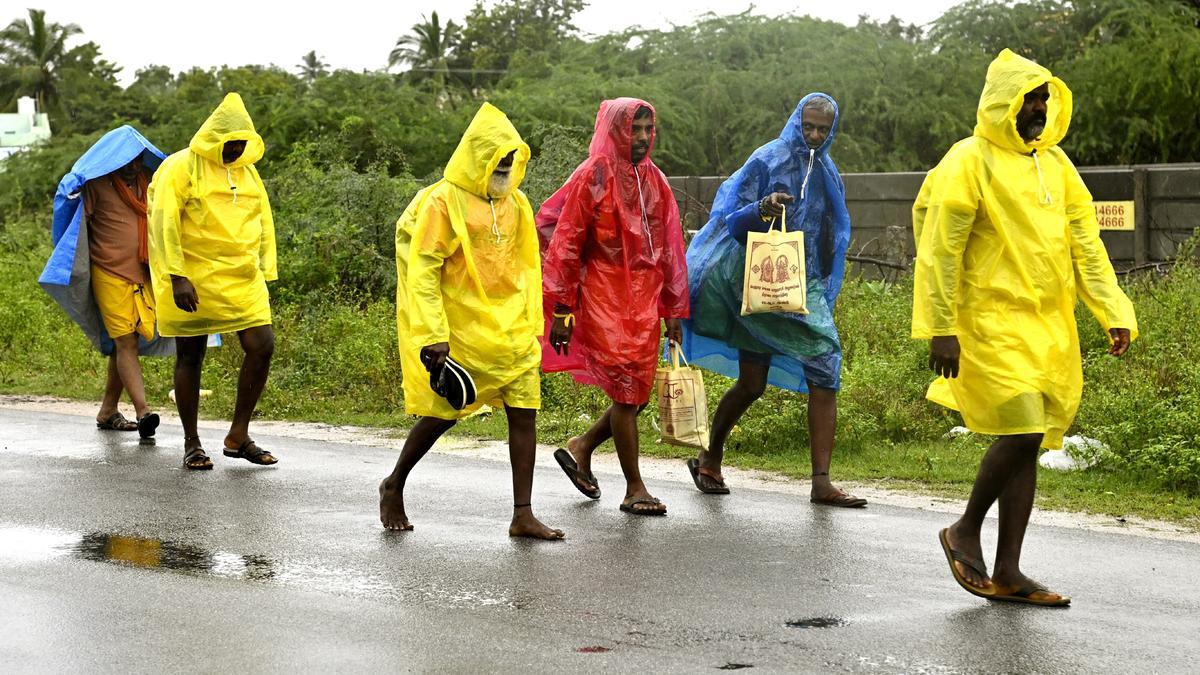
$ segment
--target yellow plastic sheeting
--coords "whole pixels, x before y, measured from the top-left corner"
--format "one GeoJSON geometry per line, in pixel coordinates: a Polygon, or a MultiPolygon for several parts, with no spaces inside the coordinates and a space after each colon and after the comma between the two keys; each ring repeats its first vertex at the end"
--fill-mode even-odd
{"type": "Polygon", "coordinates": [[[1074,308],[1080,296],[1104,328],[1128,328],[1136,339],[1137,327],[1133,307],[1119,286],[1100,236],[1091,196],[1067,155],[1057,145],[1067,132],[1071,116],[1072,92],[1046,69],[1005,49],[990,65],[980,101],[974,135],[957,143],[927,176],[913,209],[914,235],[917,242],[912,337],[957,336],[962,348],[959,378],[939,378],[929,387],[928,399],[961,412],[968,429],[987,434],[1045,433],[1042,446],[1057,449],[1078,408],[1082,389],[1082,371],[1074,308]],[[1050,93],[1044,134],[1027,144],[1016,130],[1016,118],[1026,93],[1048,82],[1050,93]]]}
{"type": "Polygon", "coordinates": [[[149,252],[161,336],[195,336],[234,331],[272,323],[266,282],[277,279],[275,232],[268,196],[254,165],[266,150],[238,93],[229,93],[194,136],[187,149],[174,153],[161,164],[150,186],[149,252]],[[200,301],[196,313],[187,313],[177,307],[173,298],[171,275],[187,277],[195,287],[200,301]],[[224,143],[241,140],[248,142],[242,156],[227,165],[221,160],[224,143]]]}
{"type": "Polygon", "coordinates": [[[445,170],[444,178],[418,193],[397,223],[397,324],[407,413],[450,419],[465,416],[486,404],[498,408],[504,404],[502,390],[539,366],[541,354],[538,338],[543,328],[539,247],[529,200],[519,190],[531,152],[504,113],[486,102],[471,122],[445,170]],[[473,375],[477,389],[477,402],[461,411],[454,411],[430,389],[428,375],[418,356],[423,346],[449,341],[451,356],[473,375]],[[509,193],[489,200],[488,183],[493,171],[504,156],[515,151],[509,193]]]}

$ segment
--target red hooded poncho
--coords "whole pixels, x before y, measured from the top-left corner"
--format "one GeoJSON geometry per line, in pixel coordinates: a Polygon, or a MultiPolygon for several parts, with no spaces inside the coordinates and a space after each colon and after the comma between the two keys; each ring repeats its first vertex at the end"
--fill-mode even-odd
{"type": "MultiPolygon", "coordinates": [[[[599,385],[614,402],[639,405],[648,402],[659,353],[659,318],[688,318],[689,298],[682,231],[676,201],[663,173],[651,161],[654,137],[644,158],[636,165],[631,163],[632,125],[636,111],[643,106],[656,113],[650,104],[630,97],[604,101],[598,113],[588,156],[567,181],[539,210],[536,221],[544,249],[543,292],[547,309],[558,303],[571,307],[576,317],[569,357],[556,354],[550,346],[548,326],[542,339],[544,371],[569,371],[580,382],[599,385]]],[[[552,311],[546,311],[547,322],[552,322],[552,311]]]]}

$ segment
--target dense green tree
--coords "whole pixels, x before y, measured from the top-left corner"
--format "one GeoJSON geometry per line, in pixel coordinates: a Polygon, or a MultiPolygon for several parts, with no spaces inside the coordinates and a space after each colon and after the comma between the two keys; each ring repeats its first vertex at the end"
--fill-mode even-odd
{"type": "Polygon", "coordinates": [[[433,82],[435,92],[440,96],[444,92],[449,70],[449,60],[459,39],[460,27],[452,19],[443,24],[435,10],[429,17],[412,26],[412,32],[399,38],[388,57],[388,68],[408,64],[413,81],[429,80],[433,82]]]}
{"type": "Polygon", "coordinates": [[[44,10],[28,9],[28,19],[16,19],[0,32],[0,55],[24,94],[32,95],[37,101],[40,109],[46,110],[57,101],[60,80],[59,68],[68,51],[66,43],[72,37],[83,32],[76,24],[60,24],[46,21],[44,10]]]}
{"type": "Polygon", "coordinates": [[[573,18],[586,4],[584,0],[502,0],[488,9],[478,0],[466,18],[455,53],[454,65],[459,80],[467,84],[473,89],[494,84],[502,78],[512,60],[528,59],[533,55],[549,58],[555,56],[563,45],[578,41],[578,30],[573,23],[573,18]]]}
{"type": "Polygon", "coordinates": [[[300,73],[300,77],[306,81],[311,82],[328,74],[327,69],[328,64],[323,61],[314,50],[305,54],[302,58],[301,62],[298,66],[300,73]]]}

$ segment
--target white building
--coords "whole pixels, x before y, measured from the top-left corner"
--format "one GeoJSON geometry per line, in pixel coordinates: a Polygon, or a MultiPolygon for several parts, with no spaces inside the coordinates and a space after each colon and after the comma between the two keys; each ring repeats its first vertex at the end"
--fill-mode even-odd
{"type": "Polygon", "coordinates": [[[0,113],[0,161],[30,146],[46,141],[51,137],[51,133],[48,114],[37,112],[34,98],[22,97],[18,101],[18,111],[14,113],[0,113]]]}

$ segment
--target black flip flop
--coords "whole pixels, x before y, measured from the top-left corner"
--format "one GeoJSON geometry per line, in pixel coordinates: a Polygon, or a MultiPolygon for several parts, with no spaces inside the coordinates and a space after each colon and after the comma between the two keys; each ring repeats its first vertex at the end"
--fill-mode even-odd
{"type": "Polygon", "coordinates": [[[558,448],[553,455],[555,460],[571,480],[572,484],[583,494],[594,501],[600,498],[601,491],[593,474],[585,474],[579,470],[577,464],[574,459],[566,449],[558,448]],[[588,490],[580,484],[581,480],[595,486],[594,490],[588,490]]]}
{"type": "Polygon", "coordinates": [[[252,439],[247,438],[239,447],[235,448],[224,447],[223,454],[228,457],[239,458],[245,459],[250,462],[257,465],[269,466],[278,463],[278,459],[272,453],[257,446],[252,439]]]}
{"type": "Polygon", "coordinates": [[[723,481],[719,481],[711,476],[699,473],[700,465],[698,459],[692,458],[687,461],[687,465],[697,489],[703,493],[710,494],[729,494],[730,491],[723,481]],[[701,474],[713,481],[718,483],[719,487],[715,488],[708,488],[701,483],[700,478],[701,474]]]}
{"type": "Polygon", "coordinates": [[[138,430],[137,423],[131,421],[124,417],[121,413],[117,412],[108,417],[105,421],[96,423],[97,429],[101,430],[122,431],[134,431],[138,430]]]}
{"type": "Polygon", "coordinates": [[[140,438],[150,438],[154,436],[156,430],[160,423],[160,418],[158,414],[154,413],[149,413],[136,421],[140,438]]]}
{"type": "Polygon", "coordinates": [[[619,508],[622,512],[643,516],[665,516],[667,513],[666,509],[661,510],[639,509],[633,508],[639,504],[658,505],[663,504],[658,498],[640,498],[628,503],[622,502],[619,508]]]}
{"type": "Polygon", "coordinates": [[[213,469],[213,464],[202,447],[196,447],[185,453],[183,465],[186,470],[209,470],[213,469]],[[197,462],[203,461],[202,464],[197,462]]]}

